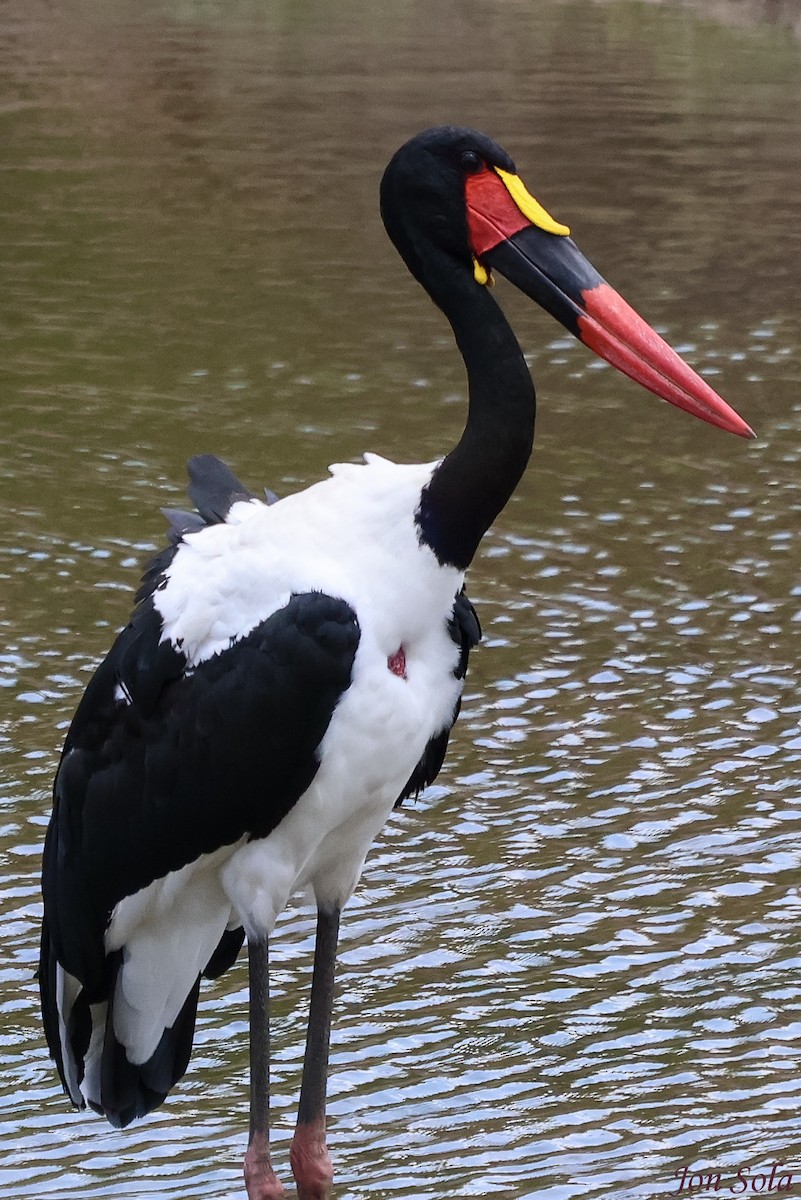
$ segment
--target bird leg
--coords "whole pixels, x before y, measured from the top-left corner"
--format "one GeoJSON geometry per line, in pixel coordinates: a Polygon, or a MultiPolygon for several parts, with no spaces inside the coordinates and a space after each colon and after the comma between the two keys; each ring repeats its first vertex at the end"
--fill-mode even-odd
{"type": "Polygon", "coordinates": [[[333,1171],[325,1140],[326,1124],[325,1111],[330,1032],[340,908],[323,909],[318,909],[316,940],[309,1019],[297,1123],[290,1151],[291,1166],[298,1190],[298,1200],[329,1200],[333,1171]]]}
{"type": "Polygon", "coordinates": [[[269,969],[268,938],[248,941],[250,1045],[250,1122],[249,1139],[244,1164],[244,1171],[248,1200],[281,1200],[285,1195],[284,1188],[274,1174],[270,1159],[269,1134],[269,1089],[270,1085],[269,1062],[269,969]]]}

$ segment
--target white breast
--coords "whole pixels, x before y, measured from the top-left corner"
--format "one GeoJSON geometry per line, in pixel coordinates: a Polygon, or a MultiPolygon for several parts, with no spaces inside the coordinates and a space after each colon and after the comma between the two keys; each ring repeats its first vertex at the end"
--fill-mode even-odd
{"type": "Polygon", "coordinates": [[[361,632],[351,685],[338,704],[320,750],[321,765],[311,787],[269,837],[236,850],[221,871],[224,890],[248,931],[268,931],[294,889],[311,884],[319,901],[345,902],[356,883],[368,848],[421,757],[429,739],[450,724],[461,686],[453,673],[460,652],[446,629],[463,574],[438,563],[431,549],[420,544],[414,516],[435,464],[400,466],[371,455],[364,465],[345,464],[334,467],[330,478],[268,507],[254,500],[234,504],[227,522],[187,536],[166,573],[166,585],[153,596],[167,638],[182,649],[191,667],[223,651],[299,593],[318,590],[347,601],[356,612],[361,632]],[[387,659],[404,647],[406,679],[391,673],[387,659]]]}

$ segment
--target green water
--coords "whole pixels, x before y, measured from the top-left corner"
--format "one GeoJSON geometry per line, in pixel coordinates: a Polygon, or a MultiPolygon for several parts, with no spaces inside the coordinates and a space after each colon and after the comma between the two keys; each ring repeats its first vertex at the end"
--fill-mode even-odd
{"type": "MultiPolygon", "coordinates": [[[[83,687],[127,613],[141,562],[164,536],[159,507],[181,502],[188,455],[216,451],[249,483],[287,493],[369,448],[400,460],[432,460],[458,437],[466,398],[461,366],[443,321],[404,270],[379,225],[376,187],[388,155],[415,130],[447,120],[480,126],[510,149],[527,184],[605,274],[718,387],[760,434],[749,444],[690,420],[597,364],[542,313],[498,287],[531,361],[540,397],[536,454],[519,492],[488,537],[469,582],[487,636],[472,661],[464,712],[438,784],[387,825],[344,920],[328,1137],[337,1168],[337,1200],[492,1196],[496,1200],[677,1195],[682,1168],[754,1173],[799,1158],[801,759],[797,662],[801,632],[798,532],[801,446],[801,45],[790,28],[734,6],[707,18],[690,9],[532,0],[360,2],[6,0],[0,42],[0,317],[3,333],[0,468],[0,860],[0,1196],[47,1199],[238,1197],[247,1121],[246,979],[243,964],[204,993],[192,1069],[163,1109],[123,1133],[67,1108],[42,1042],[35,986],[39,853],[60,742],[83,687]]],[[[301,1061],[311,949],[311,913],[298,904],[275,936],[276,1162],[285,1178],[301,1061]]]]}

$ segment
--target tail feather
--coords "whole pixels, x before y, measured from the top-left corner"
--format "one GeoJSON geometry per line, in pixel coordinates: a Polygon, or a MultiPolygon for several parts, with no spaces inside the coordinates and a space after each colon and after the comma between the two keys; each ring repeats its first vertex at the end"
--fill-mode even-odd
{"type": "Polygon", "coordinates": [[[43,923],[38,975],[44,1028],[49,1051],[56,1064],[64,1090],[77,1108],[84,1106],[80,1087],[83,1076],[83,1062],[90,1040],[92,1023],[88,1004],[80,983],[61,966],[56,957],[51,940],[49,927],[45,919],[43,923]]]}
{"type": "MultiPolygon", "coordinates": [[[[109,954],[109,999],[92,1004],[83,985],[63,968],[56,958],[46,921],[43,925],[39,975],[43,1021],[49,1051],[56,1064],[64,1090],[76,1108],[90,1107],[119,1129],[159,1107],[187,1070],[192,1050],[201,976],[198,972],[172,1025],[164,1029],[152,1054],[142,1063],[132,1063],[114,1028],[114,999],[117,992],[117,982],[124,960],[122,949],[109,954]]],[[[214,974],[222,973],[236,956],[244,933],[239,929],[225,932],[207,968],[215,967],[214,974]]]]}
{"type": "Polygon", "coordinates": [[[232,929],[228,929],[223,933],[217,946],[202,973],[205,979],[214,979],[225,973],[234,963],[245,940],[245,930],[240,926],[232,929]]]}
{"type": "MultiPolygon", "coordinates": [[[[144,1116],[162,1104],[169,1092],[186,1072],[192,1049],[200,982],[199,975],[174,1024],[165,1030],[153,1054],[142,1064],[134,1064],[129,1061],[125,1048],[116,1037],[114,1030],[113,1002],[108,1004],[100,1072],[100,1096],[86,1095],[90,1106],[104,1115],[117,1128],[125,1127],[136,1119],[144,1116]]],[[[117,952],[113,972],[112,997],[117,974],[122,964],[122,952],[117,952]]]]}

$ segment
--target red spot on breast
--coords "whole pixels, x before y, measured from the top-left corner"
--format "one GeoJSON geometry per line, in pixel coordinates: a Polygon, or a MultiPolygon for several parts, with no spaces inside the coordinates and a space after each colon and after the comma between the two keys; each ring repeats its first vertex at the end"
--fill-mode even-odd
{"type": "Polygon", "coordinates": [[[396,652],[388,657],[387,664],[390,671],[401,678],[407,679],[406,668],[406,659],[404,650],[402,644],[396,652]]]}

